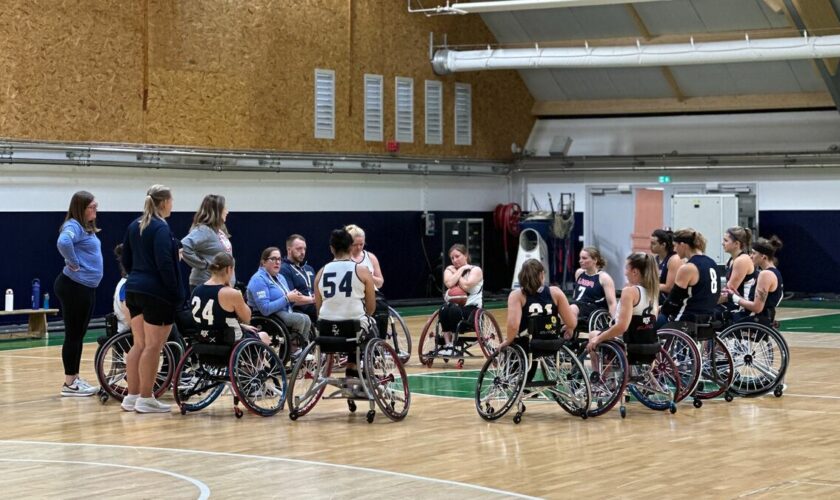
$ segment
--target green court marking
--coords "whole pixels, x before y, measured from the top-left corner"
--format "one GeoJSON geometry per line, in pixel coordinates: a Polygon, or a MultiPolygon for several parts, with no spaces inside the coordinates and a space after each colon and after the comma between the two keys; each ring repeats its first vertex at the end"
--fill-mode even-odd
{"type": "Polygon", "coordinates": [[[457,371],[435,372],[409,375],[409,386],[412,393],[463,398],[470,399],[474,398],[475,394],[476,381],[480,370],[459,370],[457,371]]]}
{"type": "MultiPolygon", "coordinates": [[[[4,340],[0,341],[0,351],[9,350],[29,348],[40,347],[58,346],[63,345],[64,339],[64,332],[50,332],[50,337],[47,339],[33,339],[29,338],[13,339],[4,340]]],[[[84,343],[91,343],[96,342],[97,338],[105,333],[103,329],[94,329],[88,331],[84,339],[84,343]]]]}
{"type": "Polygon", "coordinates": [[[780,330],[783,332],[797,333],[795,332],[814,332],[825,333],[840,332],[840,314],[830,314],[828,315],[815,317],[783,320],[780,321],[780,330]]]}

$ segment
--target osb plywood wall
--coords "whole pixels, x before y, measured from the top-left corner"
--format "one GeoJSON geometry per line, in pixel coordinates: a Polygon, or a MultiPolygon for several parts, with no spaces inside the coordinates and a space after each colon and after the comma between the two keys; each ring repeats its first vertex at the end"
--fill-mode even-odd
{"type": "Polygon", "coordinates": [[[441,77],[434,74],[428,61],[428,32],[446,33],[450,44],[494,43],[494,38],[478,16],[434,17],[406,13],[406,1],[394,0],[5,0],[0,16],[0,122],[0,136],[20,139],[143,143],[235,149],[263,149],[312,152],[385,153],[385,143],[363,141],[363,74],[370,73],[384,75],[384,139],[394,139],[394,77],[414,78],[415,143],[400,145],[400,154],[509,158],[511,141],[524,144],[532,126],[532,97],[516,72],[465,73],[441,77]],[[316,140],[313,132],[314,68],[336,70],[336,140],[316,140]],[[442,80],[444,91],[444,145],[424,145],[424,80],[442,80]],[[473,146],[454,146],[454,83],[472,83],[473,146]]]}

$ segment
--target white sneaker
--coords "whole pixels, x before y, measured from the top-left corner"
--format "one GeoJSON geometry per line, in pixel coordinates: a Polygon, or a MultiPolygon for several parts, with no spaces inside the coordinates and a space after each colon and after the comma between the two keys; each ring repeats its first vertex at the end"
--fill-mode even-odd
{"type": "Polygon", "coordinates": [[[139,397],[139,394],[132,395],[128,394],[130,395],[125,396],[121,404],[121,409],[124,411],[131,412],[135,411],[137,401],[139,397]]]}
{"type": "Polygon", "coordinates": [[[438,351],[438,355],[443,356],[450,356],[454,355],[454,346],[452,345],[446,345],[446,346],[438,351]]]}
{"type": "Polygon", "coordinates": [[[61,391],[61,396],[68,397],[89,397],[97,394],[99,388],[95,388],[85,383],[80,379],[77,378],[71,385],[63,384],[61,391]]]}
{"type": "Polygon", "coordinates": [[[134,408],[137,413],[169,413],[171,410],[171,406],[160,402],[153,396],[149,398],[137,397],[134,408]]]}

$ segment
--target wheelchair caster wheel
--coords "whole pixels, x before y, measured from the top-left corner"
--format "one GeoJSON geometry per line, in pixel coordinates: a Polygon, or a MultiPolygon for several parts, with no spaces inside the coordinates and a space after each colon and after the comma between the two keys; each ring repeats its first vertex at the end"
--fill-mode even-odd
{"type": "Polygon", "coordinates": [[[669,410],[671,414],[675,414],[677,410],[676,404],[673,402],[671,402],[669,406],[669,410]]]}
{"type": "Polygon", "coordinates": [[[182,405],[180,408],[180,411],[181,415],[186,415],[187,411],[186,407],[182,405]]]}
{"type": "Polygon", "coordinates": [[[428,368],[432,368],[433,364],[433,360],[434,359],[430,358],[425,362],[425,366],[428,368]]]}
{"type": "Polygon", "coordinates": [[[626,407],[622,406],[621,406],[619,410],[621,418],[623,419],[626,418],[626,407]]]}
{"type": "Polygon", "coordinates": [[[290,420],[295,421],[298,419],[298,415],[297,411],[293,410],[289,412],[289,416],[290,420]]]}
{"type": "Polygon", "coordinates": [[[693,401],[693,406],[698,409],[702,407],[703,403],[699,398],[695,398],[693,401]]]}
{"type": "Polygon", "coordinates": [[[727,391],[724,396],[725,401],[728,402],[732,402],[734,398],[733,397],[732,393],[731,393],[727,391]]]}
{"type": "Polygon", "coordinates": [[[459,359],[456,363],[456,368],[458,369],[462,369],[464,365],[464,361],[463,359],[459,359]]]}
{"type": "Polygon", "coordinates": [[[243,414],[243,412],[240,408],[236,407],[235,406],[234,411],[235,415],[237,419],[238,419],[242,418],[243,414]]]}
{"type": "Polygon", "coordinates": [[[355,401],[348,399],[347,402],[349,411],[352,413],[356,412],[357,408],[355,401]]]}
{"type": "Polygon", "coordinates": [[[513,420],[515,424],[517,424],[521,423],[522,418],[522,414],[520,413],[516,413],[513,419],[513,420]]]}
{"type": "Polygon", "coordinates": [[[587,412],[582,410],[581,410],[579,416],[584,420],[588,419],[589,416],[587,412]]]}
{"type": "Polygon", "coordinates": [[[109,399],[109,395],[105,392],[104,391],[100,391],[98,395],[99,400],[101,404],[105,404],[109,399]]]}
{"type": "Polygon", "coordinates": [[[449,363],[449,358],[443,358],[444,363],[447,364],[449,363]]]}
{"type": "Polygon", "coordinates": [[[372,423],[374,421],[375,415],[375,411],[373,410],[369,410],[366,415],[366,420],[368,423],[372,423]]]}
{"type": "Polygon", "coordinates": [[[782,396],[784,391],[784,389],[782,385],[780,384],[781,385],[777,385],[773,392],[774,396],[778,398],[782,396]]]}
{"type": "Polygon", "coordinates": [[[525,413],[527,408],[526,407],[523,403],[521,406],[521,410],[520,413],[523,414],[525,413]]]}

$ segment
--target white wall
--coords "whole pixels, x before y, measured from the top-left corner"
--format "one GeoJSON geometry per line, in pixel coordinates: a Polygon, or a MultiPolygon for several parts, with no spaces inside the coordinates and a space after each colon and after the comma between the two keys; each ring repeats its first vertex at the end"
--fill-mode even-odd
{"type": "Polygon", "coordinates": [[[613,156],[669,154],[675,151],[684,154],[825,151],[830,147],[840,145],[840,114],[836,111],[757,113],[725,115],[689,115],[650,117],[559,119],[537,120],[525,148],[538,156],[548,156],[552,141],[559,136],[559,143],[564,143],[567,137],[573,140],[567,156],[613,156]]]}
{"type": "Polygon", "coordinates": [[[158,169],[14,165],[0,165],[0,211],[9,212],[32,211],[66,211],[70,198],[75,191],[86,190],[96,195],[101,211],[121,211],[136,212],[142,210],[142,200],[149,186],[158,182],[173,188],[176,211],[195,212],[205,194],[214,193],[225,195],[230,211],[282,212],[287,211],[491,211],[499,203],[508,202],[508,179],[504,177],[451,177],[361,174],[304,174],[233,172],[201,172],[158,169]]]}

